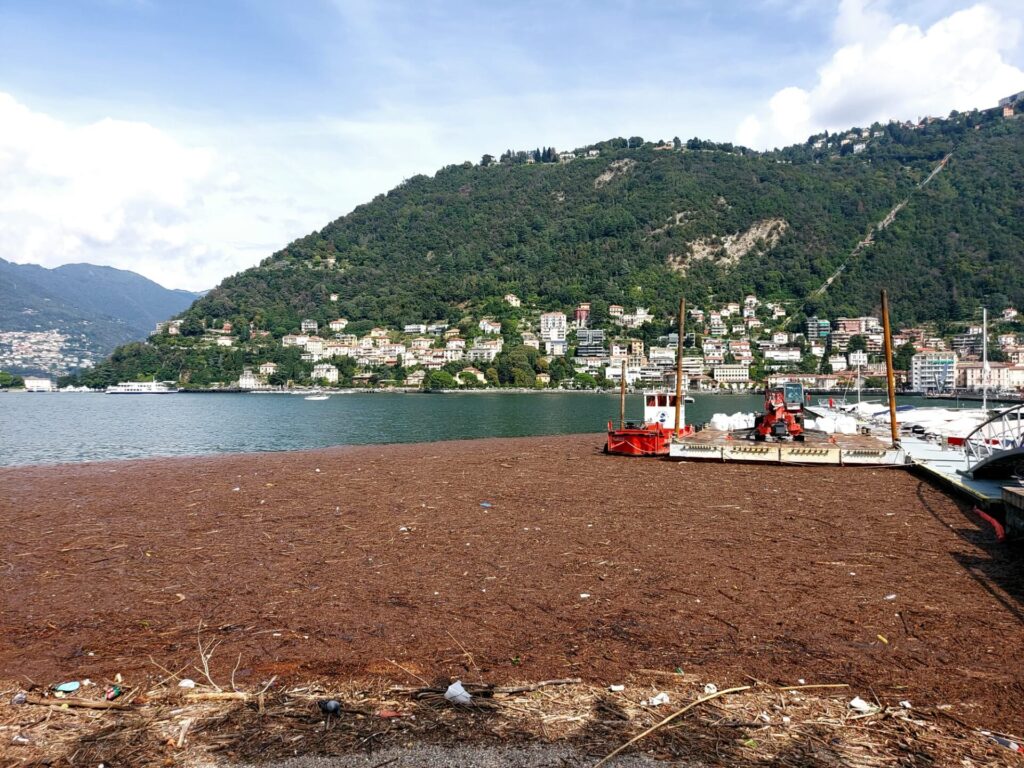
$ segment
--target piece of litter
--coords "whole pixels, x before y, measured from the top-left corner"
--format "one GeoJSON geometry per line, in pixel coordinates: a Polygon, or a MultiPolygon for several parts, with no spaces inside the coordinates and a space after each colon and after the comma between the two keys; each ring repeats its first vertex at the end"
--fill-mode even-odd
{"type": "Polygon", "coordinates": [[[63,693],[68,693],[76,691],[80,688],[81,684],[77,681],[61,683],[53,686],[53,690],[63,693]]]}
{"type": "Polygon", "coordinates": [[[609,686],[609,691],[614,692],[621,692],[625,690],[625,686],[621,684],[613,684],[609,686]]]}
{"type": "Polygon", "coordinates": [[[588,593],[580,593],[580,598],[582,599],[586,599],[590,598],[591,595],[588,593]]]}
{"type": "Polygon", "coordinates": [[[318,702],[318,707],[323,714],[329,716],[338,716],[341,712],[341,705],[339,701],[333,699],[318,702]]]}
{"type": "Polygon", "coordinates": [[[889,643],[888,639],[884,636],[880,634],[875,635],[882,643],[887,645],[889,643]]]}
{"type": "Polygon", "coordinates": [[[849,707],[863,714],[869,714],[877,710],[875,707],[859,697],[856,697],[849,702],[849,707]]]}
{"type": "Polygon", "coordinates": [[[770,717],[766,712],[761,712],[763,713],[760,713],[759,717],[762,721],[766,723],[770,723],[771,722],[771,718],[770,717]]]}
{"type": "Polygon", "coordinates": [[[480,507],[485,508],[490,508],[493,506],[491,502],[487,501],[481,501],[479,505],[480,507]]]}
{"type": "Polygon", "coordinates": [[[884,599],[887,601],[892,601],[896,599],[898,597],[895,593],[891,593],[893,594],[886,595],[884,599]]]}
{"type": "Polygon", "coordinates": [[[1011,740],[991,733],[987,731],[980,731],[993,741],[998,744],[1020,754],[1024,754],[1024,747],[1016,742],[1011,740]]]}
{"type": "Polygon", "coordinates": [[[642,703],[645,705],[654,707],[668,704],[670,700],[667,693],[662,692],[642,703]]]}
{"type": "Polygon", "coordinates": [[[899,702],[900,707],[901,707],[908,710],[912,709],[911,701],[907,700],[903,700],[899,702]]]}
{"type": "Polygon", "coordinates": [[[399,529],[400,532],[408,532],[409,529],[405,526],[401,526],[399,529]]]}
{"type": "Polygon", "coordinates": [[[237,486],[232,488],[232,491],[236,492],[240,491],[240,487],[237,486]]]}
{"type": "Polygon", "coordinates": [[[12,705],[24,705],[27,701],[27,695],[23,692],[19,692],[13,697],[11,701],[12,705]]]}
{"type": "Polygon", "coordinates": [[[785,724],[789,724],[791,721],[791,717],[787,716],[783,716],[781,721],[785,724]]]}
{"type": "Polygon", "coordinates": [[[472,703],[472,696],[464,688],[460,680],[457,680],[449,686],[444,695],[445,699],[455,704],[468,705],[472,703]]]}
{"type": "Polygon", "coordinates": [[[803,685],[807,684],[806,683],[806,680],[802,678],[798,679],[798,684],[803,685]]]}
{"type": "Polygon", "coordinates": [[[27,745],[31,743],[29,738],[21,734],[16,734],[12,739],[12,744],[19,745],[27,745]]]}
{"type": "Polygon", "coordinates": [[[178,686],[181,688],[191,689],[196,687],[196,684],[194,680],[187,678],[180,680],[178,686]]]}
{"type": "Polygon", "coordinates": [[[714,694],[718,692],[717,686],[713,683],[707,683],[704,687],[704,694],[709,695],[714,694]]]}

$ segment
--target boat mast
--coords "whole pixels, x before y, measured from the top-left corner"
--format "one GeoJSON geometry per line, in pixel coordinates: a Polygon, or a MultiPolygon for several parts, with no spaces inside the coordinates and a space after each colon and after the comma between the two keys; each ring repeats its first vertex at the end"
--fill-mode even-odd
{"type": "Polygon", "coordinates": [[[987,308],[983,306],[983,358],[982,381],[982,394],[983,392],[982,406],[983,410],[987,410],[987,391],[989,375],[989,366],[987,354],[987,308]]]}
{"type": "Polygon", "coordinates": [[[620,412],[619,416],[620,426],[620,430],[625,428],[626,383],[626,376],[627,366],[626,359],[623,359],[621,363],[620,386],[620,412]]]}
{"type": "Polygon", "coordinates": [[[675,409],[674,438],[678,440],[680,433],[682,417],[682,412],[683,390],[682,384],[683,370],[683,341],[685,306],[685,298],[681,298],[679,304],[678,327],[677,354],[676,385],[675,392],[676,398],[675,409]]]}
{"type": "Polygon", "coordinates": [[[884,348],[886,364],[891,433],[893,449],[899,446],[899,435],[896,417],[895,382],[893,365],[891,331],[887,292],[884,288],[881,292],[881,299],[883,320],[884,348]]]}

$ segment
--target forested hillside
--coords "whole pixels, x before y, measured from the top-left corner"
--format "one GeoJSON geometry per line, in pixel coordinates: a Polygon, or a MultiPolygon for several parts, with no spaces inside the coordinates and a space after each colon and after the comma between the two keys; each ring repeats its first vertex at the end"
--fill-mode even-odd
{"type": "Polygon", "coordinates": [[[619,139],[578,150],[568,163],[553,151],[518,153],[443,168],[432,177],[417,176],[269,257],[258,266],[227,279],[183,314],[187,324],[212,328],[230,320],[237,332],[268,331],[273,338],[298,331],[302,318],[316,319],[321,326],[336,317],[393,327],[498,311],[503,294],[514,293],[535,308],[568,310],[578,301],[650,307],[656,317],[667,319],[682,294],[693,307],[754,293],[763,299],[796,301],[796,310],[830,316],[876,312],[879,287],[889,288],[897,322],[965,320],[983,299],[991,309],[1024,303],[1024,120],[1006,120],[993,109],[910,125],[894,123],[810,138],[805,144],[766,154],[702,141],[656,143],[619,139]],[[849,257],[854,246],[903,200],[909,200],[889,227],[874,234],[874,243],[849,257]],[[847,266],[825,295],[810,297],[841,264],[847,266]],[[950,152],[947,166],[924,189],[918,186],[950,152]]]}

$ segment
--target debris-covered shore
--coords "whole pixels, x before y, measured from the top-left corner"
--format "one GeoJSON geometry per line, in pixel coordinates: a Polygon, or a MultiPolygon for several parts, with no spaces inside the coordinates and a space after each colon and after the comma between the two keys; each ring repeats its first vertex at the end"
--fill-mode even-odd
{"type": "Polygon", "coordinates": [[[365,754],[415,745],[561,745],[589,765],[689,704],[697,704],[622,752],[689,759],[695,764],[1022,764],[1008,746],[1024,721],[1024,556],[994,541],[965,505],[911,473],[889,470],[686,464],[602,456],[599,436],[570,436],[0,469],[0,764],[230,764],[309,755],[365,754]],[[474,697],[469,706],[444,699],[443,690],[459,678],[474,697]],[[88,679],[88,683],[58,699],[52,685],[88,679]],[[322,701],[338,701],[340,712],[325,717],[322,701]]]}

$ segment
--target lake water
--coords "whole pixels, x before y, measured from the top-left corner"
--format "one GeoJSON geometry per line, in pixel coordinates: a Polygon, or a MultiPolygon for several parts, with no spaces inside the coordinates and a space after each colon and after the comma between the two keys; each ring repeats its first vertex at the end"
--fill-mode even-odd
{"type": "MultiPolygon", "coordinates": [[[[302,396],[254,394],[181,394],[154,396],[109,396],[101,394],[0,394],[0,465],[14,465],[235,452],[295,450],[370,443],[419,442],[451,439],[601,432],[618,414],[618,395],[586,393],[493,393],[441,394],[437,395],[388,393],[338,394],[325,401],[305,401],[302,396]]],[[[763,396],[695,394],[696,403],[687,405],[686,423],[704,424],[715,412],[760,411],[763,396]]],[[[627,402],[627,419],[642,417],[641,395],[630,395],[627,402]]]]}

